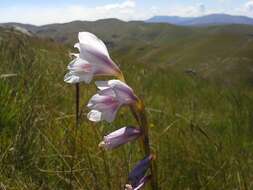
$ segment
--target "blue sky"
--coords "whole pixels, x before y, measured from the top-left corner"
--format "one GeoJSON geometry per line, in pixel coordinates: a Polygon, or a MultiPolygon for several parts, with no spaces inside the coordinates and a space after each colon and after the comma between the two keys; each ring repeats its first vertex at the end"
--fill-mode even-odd
{"type": "Polygon", "coordinates": [[[188,16],[199,16],[214,13],[223,13],[248,16],[253,17],[253,0],[88,0],[22,0],[0,0],[0,22],[18,22],[35,24],[39,25],[51,23],[56,23],[68,22],[74,20],[94,20],[106,18],[118,18],[124,20],[143,20],[156,15],[165,15],[188,16]]]}

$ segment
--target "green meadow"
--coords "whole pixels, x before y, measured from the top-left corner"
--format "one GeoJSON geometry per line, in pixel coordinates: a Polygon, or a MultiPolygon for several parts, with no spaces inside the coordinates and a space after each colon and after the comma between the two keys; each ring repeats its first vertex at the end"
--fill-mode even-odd
{"type": "MultiPolygon", "coordinates": [[[[77,51],[72,47],[77,40],[77,31],[90,31],[99,36],[109,48],[111,56],[123,71],[128,83],[145,102],[149,124],[151,146],[156,156],[158,171],[158,183],[161,190],[248,190],[253,189],[253,26],[236,25],[201,27],[181,27],[164,24],[148,24],[141,22],[123,22],[111,19],[92,22],[72,22],[72,23],[29,28],[33,33],[32,37],[12,29],[0,28],[0,189],[7,190],[34,189],[63,189],[114,190],[123,189],[129,173],[137,161],[144,157],[138,141],[123,146],[113,151],[103,151],[98,146],[104,135],[123,126],[136,124],[128,108],[124,107],[118,112],[117,119],[111,124],[104,122],[94,124],[87,119],[86,115],[89,111],[86,107],[88,100],[97,91],[93,82],[91,85],[81,84],[81,116],[79,129],[75,125],[75,87],[63,82],[70,58],[69,53],[77,51]]],[[[150,189],[149,184],[145,189],[150,189]]]]}

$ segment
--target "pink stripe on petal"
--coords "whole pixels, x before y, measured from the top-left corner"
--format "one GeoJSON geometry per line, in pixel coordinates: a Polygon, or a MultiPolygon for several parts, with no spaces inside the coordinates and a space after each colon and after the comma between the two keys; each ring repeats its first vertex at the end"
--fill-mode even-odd
{"type": "Polygon", "coordinates": [[[80,58],[78,58],[74,59],[68,66],[68,68],[70,71],[81,72],[85,72],[89,73],[92,72],[92,65],[86,61],[80,58]]]}
{"type": "Polygon", "coordinates": [[[101,111],[105,110],[106,111],[107,109],[110,110],[118,106],[119,106],[120,103],[114,98],[110,96],[102,96],[97,94],[93,96],[89,102],[87,106],[88,107],[91,109],[99,110],[101,111]]]}

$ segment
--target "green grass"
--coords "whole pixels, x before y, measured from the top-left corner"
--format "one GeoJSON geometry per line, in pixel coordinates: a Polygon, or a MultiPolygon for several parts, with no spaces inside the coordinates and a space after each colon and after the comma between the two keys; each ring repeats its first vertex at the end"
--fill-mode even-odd
{"type": "MultiPolygon", "coordinates": [[[[252,68],[252,43],[244,43],[250,39],[232,34],[211,34],[216,28],[207,29],[212,37],[207,39],[199,34],[199,41],[190,42],[197,37],[190,35],[184,39],[179,37],[170,44],[166,44],[162,46],[139,44],[131,44],[131,39],[126,43],[112,49],[112,58],[117,61],[125,74],[128,82],[145,101],[147,107],[152,147],[157,153],[159,187],[164,190],[201,189],[237,189],[244,190],[253,188],[253,97],[252,80],[249,69],[252,68]],[[197,70],[197,75],[190,75],[183,72],[187,68],[192,68],[197,70]],[[198,70],[203,67],[202,62],[209,63],[210,67],[204,72],[198,70]],[[242,44],[245,45],[235,51],[224,49],[236,47],[242,44]],[[173,67],[172,62],[178,59],[182,60],[173,67]]],[[[18,76],[0,78],[0,187],[8,189],[69,189],[70,179],[74,189],[114,190],[122,188],[132,167],[142,156],[138,141],[124,146],[114,151],[104,152],[99,149],[98,145],[103,135],[122,126],[135,123],[127,108],[121,109],[115,122],[111,124],[104,122],[95,125],[86,119],[87,110],[85,105],[92,94],[96,92],[94,84],[90,85],[81,84],[81,97],[82,110],[81,125],[75,137],[74,96],[74,86],[63,83],[63,77],[66,72],[66,67],[70,60],[67,53],[71,51],[67,46],[53,42],[51,40],[28,37],[16,32],[0,29],[0,74],[14,73],[18,76]],[[74,175],[69,172],[74,160],[74,175]],[[76,153],[73,158],[73,146],[76,153]]],[[[159,34],[153,34],[151,28],[147,40],[159,34]]],[[[160,41],[171,40],[164,36],[160,41]]],[[[182,29],[182,35],[185,31],[194,29],[182,29]]],[[[165,25],[160,25],[161,33],[165,25]]]]}

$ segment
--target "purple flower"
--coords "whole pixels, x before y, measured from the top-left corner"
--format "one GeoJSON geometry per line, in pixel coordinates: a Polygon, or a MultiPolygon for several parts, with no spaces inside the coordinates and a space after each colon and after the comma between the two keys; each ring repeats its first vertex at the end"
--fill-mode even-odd
{"type": "Polygon", "coordinates": [[[146,183],[147,182],[151,179],[151,175],[147,175],[149,176],[144,176],[134,188],[131,184],[126,184],[125,186],[125,190],[138,190],[142,188],[146,183]]]}
{"type": "Polygon", "coordinates": [[[79,43],[75,44],[74,48],[75,47],[79,49],[80,54],[72,54],[75,58],[68,66],[69,72],[64,76],[64,81],[68,83],[78,83],[83,81],[87,83],[90,83],[94,76],[99,76],[101,75],[106,76],[110,75],[115,76],[119,76],[121,72],[118,67],[113,61],[110,57],[107,49],[104,43],[98,38],[94,34],[87,32],[80,32],[78,35],[79,39],[79,43]]]}
{"type": "Polygon", "coordinates": [[[117,130],[111,133],[104,137],[103,141],[99,144],[99,146],[104,148],[108,150],[111,149],[119,147],[119,146],[127,143],[136,139],[141,135],[141,131],[139,129],[129,126],[128,127],[124,127],[117,130]]]}
{"type": "Polygon", "coordinates": [[[145,158],[137,163],[137,164],[131,172],[128,177],[128,178],[131,183],[131,185],[134,189],[139,186],[143,183],[143,186],[145,182],[143,181],[146,181],[145,175],[150,166],[151,162],[151,160],[154,158],[152,157],[154,156],[150,155],[145,158]]]}
{"type": "Polygon", "coordinates": [[[107,122],[111,122],[115,119],[118,109],[123,105],[127,105],[135,103],[137,100],[137,98],[133,91],[129,86],[122,82],[118,80],[111,80],[107,81],[99,81],[95,83],[100,91],[91,98],[87,106],[87,107],[91,109],[87,116],[89,120],[96,122],[103,120],[106,120],[107,122]]]}

